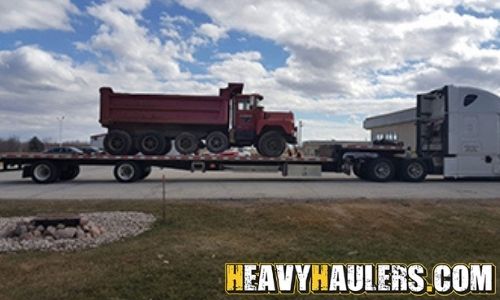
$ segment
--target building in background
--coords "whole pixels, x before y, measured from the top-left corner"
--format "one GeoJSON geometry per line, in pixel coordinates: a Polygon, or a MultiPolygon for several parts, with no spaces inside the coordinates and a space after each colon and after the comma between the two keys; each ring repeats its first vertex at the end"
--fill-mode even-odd
{"type": "Polygon", "coordinates": [[[365,120],[363,126],[366,129],[371,131],[371,140],[374,141],[380,140],[393,141],[398,141],[404,143],[405,148],[410,148],[412,152],[416,150],[416,108],[412,108],[381,115],[370,117],[365,120]]]}

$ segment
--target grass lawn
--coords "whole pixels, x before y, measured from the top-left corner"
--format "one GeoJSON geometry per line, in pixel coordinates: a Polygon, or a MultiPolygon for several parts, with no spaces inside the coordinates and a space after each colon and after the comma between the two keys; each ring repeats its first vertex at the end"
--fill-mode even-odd
{"type": "MultiPolygon", "coordinates": [[[[492,262],[500,267],[500,201],[375,201],[360,200],[328,202],[270,202],[250,201],[175,202],[167,204],[166,223],[157,222],[152,230],[137,237],[97,248],[73,253],[55,253],[29,252],[0,254],[0,299],[239,299],[267,299],[271,296],[227,296],[224,292],[224,263],[230,262],[377,262],[422,263],[429,267],[438,262],[492,262]]],[[[51,212],[74,212],[112,210],[131,210],[151,212],[161,218],[161,202],[151,201],[0,201],[0,216],[28,215],[51,212]]],[[[353,296],[342,297],[336,296],[286,296],[285,299],[304,298],[308,299],[357,298],[353,296]]],[[[404,297],[391,296],[363,297],[373,299],[403,299],[404,297]]]]}

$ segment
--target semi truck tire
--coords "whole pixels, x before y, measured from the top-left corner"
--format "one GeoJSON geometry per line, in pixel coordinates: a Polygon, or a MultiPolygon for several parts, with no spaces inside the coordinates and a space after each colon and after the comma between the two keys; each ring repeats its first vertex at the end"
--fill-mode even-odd
{"type": "Polygon", "coordinates": [[[267,157],[278,157],[282,155],[286,148],[286,141],[283,136],[279,132],[275,131],[270,131],[263,134],[259,139],[257,145],[257,149],[260,154],[267,157]]]}
{"type": "Polygon", "coordinates": [[[126,131],[118,130],[112,130],[105,136],[104,143],[104,148],[106,152],[112,155],[124,155],[131,154],[136,149],[133,149],[132,137],[126,131]]]}
{"type": "Polygon", "coordinates": [[[35,163],[32,167],[32,172],[31,177],[34,182],[44,184],[48,183],[52,183],[58,180],[60,175],[60,170],[58,166],[53,163],[49,161],[42,161],[35,163]]]}
{"type": "Polygon", "coordinates": [[[175,147],[178,152],[185,155],[187,154],[191,154],[197,151],[199,147],[199,141],[197,137],[193,134],[189,132],[183,132],[177,136],[175,140],[175,147]]]}
{"type": "Polygon", "coordinates": [[[77,165],[72,165],[74,164],[67,166],[61,170],[59,179],[64,181],[68,180],[72,180],[76,178],[79,175],[80,171],[80,167],[77,165]]]}
{"type": "Polygon", "coordinates": [[[426,177],[428,172],[426,164],[422,160],[416,159],[410,159],[408,160],[404,160],[402,161],[399,169],[399,173],[401,180],[408,182],[422,182],[426,177]]]}
{"type": "Polygon", "coordinates": [[[360,179],[365,180],[369,180],[369,179],[367,175],[367,167],[365,163],[358,163],[353,166],[353,173],[360,179]]]}
{"type": "Polygon", "coordinates": [[[378,182],[386,182],[390,181],[394,178],[395,174],[395,168],[394,164],[390,159],[384,158],[377,158],[370,161],[367,166],[366,171],[368,178],[373,181],[378,182]]]}
{"type": "Polygon", "coordinates": [[[127,183],[134,182],[140,179],[142,175],[143,171],[141,167],[136,163],[134,162],[121,162],[117,164],[116,163],[114,170],[114,175],[116,179],[118,182],[127,183]]]}
{"type": "Polygon", "coordinates": [[[206,139],[206,146],[209,151],[213,153],[219,153],[223,152],[229,148],[229,140],[227,136],[227,135],[220,131],[214,131],[209,134],[206,139]]]}
{"type": "Polygon", "coordinates": [[[144,155],[162,155],[166,153],[166,139],[160,134],[156,132],[149,132],[142,135],[139,139],[138,144],[136,148],[144,155]]]}

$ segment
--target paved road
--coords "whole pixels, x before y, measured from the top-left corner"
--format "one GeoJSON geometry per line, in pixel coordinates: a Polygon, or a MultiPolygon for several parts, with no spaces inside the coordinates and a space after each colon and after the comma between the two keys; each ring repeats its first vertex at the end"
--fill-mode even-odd
{"type": "Polygon", "coordinates": [[[284,178],[278,173],[235,173],[231,172],[215,173],[192,173],[185,171],[155,169],[145,181],[129,184],[121,184],[114,181],[111,167],[88,166],[83,168],[80,175],[75,181],[43,185],[35,184],[29,179],[21,179],[19,172],[0,173],[0,199],[160,199],[162,194],[162,175],[166,175],[166,198],[171,199],[197,200],[202,199],[265,199],[320,200],[364,198],[371,199],[500,199],[500,181],[444,181],[439,178],[432,178],[425,182],[416,184],[399,182],[389,183],[380,183],[364,182],[352,177],[339,174],[325,174],[320,178],[284,178]]]}

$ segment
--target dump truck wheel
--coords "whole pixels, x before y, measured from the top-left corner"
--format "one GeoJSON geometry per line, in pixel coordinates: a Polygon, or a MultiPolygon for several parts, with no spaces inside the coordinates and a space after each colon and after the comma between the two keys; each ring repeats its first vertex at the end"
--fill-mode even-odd
{"type": "Polygon", "coordinates": [[[145,155],[161,155],[165,153],[166,145],[166,141],[164,137],[158,133],[154,132],[149,132],[144,134],[139,138],[139,142],[137,147],[140,152],[145,155]]]}
{"type": "Polygon", "coordinates": [[[54,182],[58,180],[60,175],[60,168],[53,163],[49,161],[41,161],[36,163],[32,167],[32,172],[31,176],[33,181],[37,183],[41,183],[43,184],[50,183],[54,182]]]}
{"type": "Polygon", "coordinates": [[[220,153],[228,149],[229,147],[229,139],[228,139],[227,135],[220,131],[216,131],[211,133],[207,136],[206,142],[206,146],[209,151],[213,153],[220,153]]]}
{"type": "Polygon", "coordinates": [[[427,173],[427,167],[425,163],[421,160],[417,159],[411,159],[409,160],[405,160],[401,162],[401,165],[399,170],[399,174],[402,180],[408,182],[421,182],[426,179],[427,173]]]}
{"type": "Polygon", "coordinates": [[[366,172],[369,179],[373,181],[380,182],[385,182],[389,181],[393,179],[395,175],[395,168],[394,164],[391,160],[384,158],[377,158],[370,161],[367,166],[366,172]]]}
{"type": "Polygon", "coordinates": [[[134,162],[120,162],[115,166],[114,171],[114,175],[116,179],[118,182],[127,183],[134,182],[138,180],[139,180],[142,175],[142,170],[138,164],[134,162]]]}
{"type": "Polygon", "coordinates": [[[260,154],[267,157],[278,157],[282,155],[286,148],[286,142],[283,136],[278,132],[274,131],[270,131],[263,134],[258,140],[257,149],[260,154]]]}
{"type": "Polygon", "coordinates": [[[74,179],[79,175],[80,171],[80,167],[77,165],[70,165],[60,171],[60,180],[72,180],[74,179]]]}
{"type": "Polygon", "coordinates": [[[175,142],[175,147],[178,152],[182,154],[191,154],[198,150],[199,145],[199,141],[194,134],[187,132],[183,132],[176,137],[175,142]]]}
{"type": "Polygon", "coordinates": [[[120,130],[111,130],[106,136],[104,140],[104,147],[105,151],[112,155],[122,155],[131,154],[132,148],[136,148],[133,145],[131,136],[127,132],[120,130]]]}

